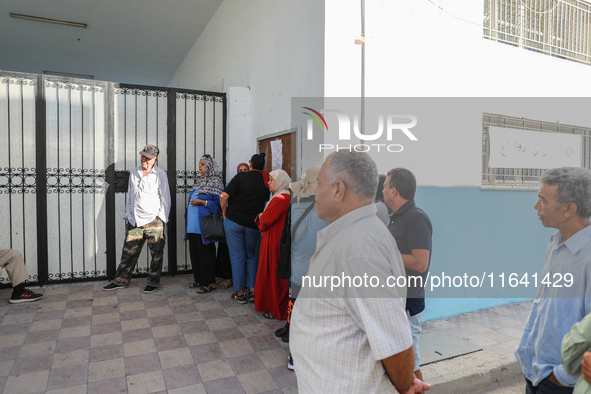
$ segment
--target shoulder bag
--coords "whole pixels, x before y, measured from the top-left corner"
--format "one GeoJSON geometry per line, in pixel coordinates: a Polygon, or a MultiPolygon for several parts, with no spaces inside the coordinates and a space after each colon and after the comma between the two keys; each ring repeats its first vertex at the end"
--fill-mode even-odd
{"type": "Polygon", "coordinates": [[[277,269],[277,276],[281,279],[289,279],[291,276],[291,244],[296,231],[302,221],[314,207],[314,201],[310,205],[298,220],[294,226],[293,231],[291,231],[291,203],[288,209],[282,232],[280,243],[280,252],[277,269]]]}
{"type": "MultiPolygon", "coordinates": [[[[226,239],[225,234],[223,222],[223,216],[221,212],[221,206],[216,200],[215,203],[218,208],[218,212],[211,215],[202,217],[202,234],[203,238],[208,240],[212,239],[219,240],[226,239]]],[[[212,199],[207,201],[213,201],[212,199]]]]}

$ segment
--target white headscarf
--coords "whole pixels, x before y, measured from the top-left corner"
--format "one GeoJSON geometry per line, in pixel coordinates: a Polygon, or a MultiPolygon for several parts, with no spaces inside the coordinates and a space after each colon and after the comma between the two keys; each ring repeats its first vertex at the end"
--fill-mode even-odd
{"type": "Polygon", "coordinates": [[[320,170],[320,167],[315,166],[308,169],[304,177],[300,176],[299,180],[296,182],[290,183],[289,186],[293,193],[293,197],[297,197],[298,204],[300,199],[312,196],[315,194],[315,189],[317,186],[317,177],[320,170]]]}
{"type": "Polygon", "coordinates": [[[271,200],[281,194],[286,194],[290,195],[289,185],[291,180],[290,176],[282,169],[278,169],[270,172],[269,174],[275,181],[274,191],[272,195],[271,200]]]}

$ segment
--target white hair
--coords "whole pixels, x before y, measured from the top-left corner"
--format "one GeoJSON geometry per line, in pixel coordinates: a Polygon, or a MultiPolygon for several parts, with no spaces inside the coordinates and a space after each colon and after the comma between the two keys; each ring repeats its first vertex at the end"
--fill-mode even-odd
{"type": "Polygon", "coordinates": [[[374,200],[376,190],[378,183],[378,171],[375,162],[371,159],[370,155],[364,152],[342,150],[331,154],[327,158],[328,162],[326,175],[328,182],[332,185],[341,180],[350,191],[356,199],[362,202],[374,200]]]}

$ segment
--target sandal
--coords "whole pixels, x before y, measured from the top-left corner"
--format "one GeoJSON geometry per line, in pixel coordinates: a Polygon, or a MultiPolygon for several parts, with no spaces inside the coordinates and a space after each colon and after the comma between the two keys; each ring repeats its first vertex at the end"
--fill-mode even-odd
{"type": "Polygon", "coordinates": [[[215,290],[216,288],[215,286],[209,285],[207,286],[202,286],[197,290],[197,294],[198,293],[202,294],[211,292],[215,290]]]}
{"type": "Polygon", "coordinates": [[[264,318],[269,319],[276,319],[269,313],[271,312],[264,312],[263,315],[264,318]]]}
{"type": "Polygon", "coordinates": [[[200,288],[202,286],[199,283],[195,282],[193,283],[189,286],[192,289],[196,288],[200,288]]]}
{"type": "Polygon", "coordinates": [[[224,290],[227,289],[233,285],[232,279],[230,278],[231,279],[226,279],[221,282],[219,286],[220,290],[224,290]]]}

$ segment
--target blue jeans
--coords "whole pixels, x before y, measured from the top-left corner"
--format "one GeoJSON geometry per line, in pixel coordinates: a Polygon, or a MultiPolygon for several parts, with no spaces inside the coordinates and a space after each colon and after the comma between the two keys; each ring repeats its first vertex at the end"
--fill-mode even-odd
{"type": "Polygon", "coordinates": [[[572,387],[561,387],[556,385],[548,378],[543,379],[538,386],[533,386],[531,382],[526,377],[526,394],[568,394],[573,392],[574,388],[572,387]]]}
{"type": "Polygon", "coordinates": [[[224,221],[224,226],[230,257],[232,269],[233,288],[237,291],[245,289],[247,287],[254,288],[255,286],[258,263],[256,256],[256,245],[261,233],[258,230],[242,226],[226,218],[224,221]]]}
{"type": "Polygon", "coordinates": [[[409,311],[407,311],[407,316],[411,330],[413,340],[413,344],[415,355],[415,360],[414,371],[417,371],[420,367],[420,362],[419,341],[419,337],[422,331],[421,326],[421,319],[423,315],[423,311],[413,316],[410,316],[409,311]]]}

